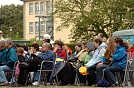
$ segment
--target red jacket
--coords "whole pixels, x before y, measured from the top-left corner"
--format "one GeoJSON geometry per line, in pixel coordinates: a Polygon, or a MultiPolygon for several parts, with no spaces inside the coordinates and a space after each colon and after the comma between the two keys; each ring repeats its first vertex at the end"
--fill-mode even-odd
{"type": "Polygon", "coordinates": [[[59,49],[55,52],[57,53],[57,57],[60,57],[66,59],[66,54],[65,50],[61,49],[59,49]]]}

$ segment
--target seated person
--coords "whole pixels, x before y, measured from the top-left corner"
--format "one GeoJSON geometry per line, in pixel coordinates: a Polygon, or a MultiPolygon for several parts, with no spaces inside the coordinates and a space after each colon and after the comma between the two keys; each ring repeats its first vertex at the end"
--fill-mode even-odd
{"type": "Polygon", "coordinates": [[[86,56],[82,59],[79,60],[79,64],[80,62],[79,66],[76,68],[76,72],[79,78],[81,85],[85,85],[86,83],[86,77],[80,74],[78,68],[79,70],[79,67],[84,66],[86,63],[87,65],[88,60],[89,62],[92,57],[94,53],[94,44],[92,42],[88,42],[85,46],[86,53],[87,52],[88,52],[86,56]],[[81,65],[81,63],[82,63],[82,64],[81,65]]]}
{"type": "Polygon", "coordinates": [[[66,60],[66,53],[64,49],[63,50],[63,45],[64,45],[62,41],[60,40],[56,40],[54,43],[54,48],[53,52],[55,52],[56,53],[58,58],[62,58],[66,60]]]}
{"type": "Polygon", "coordinates": [[[128,44],[122,41],[124,40],[118,37],[116,39],[115,37],[115,42],[114,43],[116,47],[116,49],[111,58],[110,59],[112,62],[112,66],[110,66],[104,69],[104,73],[106,80],[110,83],[110,87],[114,87],[118,85],[114,74],[116,72],[124,73],[123,72],[122,70],[125,69],[127,60],[127,54],[126,50],[128,49],[128,44]]]}
{"type": "MultiPolygon", "coordinates": [[[[55,54],[50,50],[51,48],[51,47],[50,43],[43,43],[42,48],[42,52],[38,55],[36,56],[40,58],[38,59],[45,60],[54,61],[55,58],[54,57],[55,54]]],[[[35,72],[34,81],[33,85],[38,85],[39,72],[35,72]]],[[[44,69],[52,69],[52,67],[53,67],[51,63],[45,63],[44,65],[44,69]]]]}
{"type": "Polygon", "coordinates": [[[4,65],[2,63],[5,61],[6,53],[8,49],[5,47],[5,40],[1,40],[0,43],[0,65],[4,65]]]}
{"type": "Polygon", "coordinates": [[[7,38],[6,40],[5,38],[5,45],[8,50],[6,54],[6,57],[5,62],[2,62],[3,66],[0,66],[0,86],[7,86],[9,84],[6,78],[4,71],[6,71],[13,70],[14,66],[14,64],[17,60],[16,48],[13,46],[13,43],[11,39],[7,38]]]}
{"type": "Polygon", "coordinates": [[[91,85],[96,83],[96,74],[95,73],[97,64],[102,61],[102,54],[104,54],[106,50],[105,50],[107,46],[106,44],[102,42],[102,40],[97,38],[97,39],[94,40],[94,46],[96,49],[93,56],[90,61],[86,64],[88,73],[90,73],[88,76],[88,80],[90,80],[89,84],[87,85],[91,85]]]}

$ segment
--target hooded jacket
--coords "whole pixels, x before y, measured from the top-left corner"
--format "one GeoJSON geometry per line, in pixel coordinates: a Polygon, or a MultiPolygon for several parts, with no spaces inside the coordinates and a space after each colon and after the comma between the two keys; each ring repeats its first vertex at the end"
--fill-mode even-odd
{"type": "Polygon", "coordinates": [[[115,65],[120,67],[124,69],[126,66],[127,55],[126,48],[120,45],[121,46],[117,46],[115,51],[112,57],[113,61],[113,62],[112,66],[116,66],[115,65]]]}
{"type": "Polygon", "coordinates": [[[99,62],[101,62],[102,58],[102,54],[106,52],[106,47],[108,46],[104,43],[103,43],[99,46],[98,46],[94,53],[93,58],[92,56],[91,60],[85,65],[89,67],[98,63],[99,62]]]}

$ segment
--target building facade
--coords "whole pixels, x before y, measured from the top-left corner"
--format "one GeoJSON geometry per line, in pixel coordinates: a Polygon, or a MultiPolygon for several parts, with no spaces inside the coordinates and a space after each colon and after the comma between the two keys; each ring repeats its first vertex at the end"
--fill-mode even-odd
{"type": "Polygon", "coordinates": [[[30,40],[32,38],[36,38],[41,40],[43,35],[47,33],[51,35],[54,40],[60,39],[64,41],[65,43],[69,43],[70,39],[67,39],[70,37],[68,36],[70,33],[70,28],[66,29],[62,31],[58,31],[54,30],[60,25],[60,19],[58,18],[54,18],[54,21],[52,21],[52,16],[49,14],[52,13],[54,8],[53,9],[52,3],[54,3],[53,0],[20,0],[24,2],[23,7],[23,11],[24,9],[23,14],[23,36],[25,40],[30,40]]]}

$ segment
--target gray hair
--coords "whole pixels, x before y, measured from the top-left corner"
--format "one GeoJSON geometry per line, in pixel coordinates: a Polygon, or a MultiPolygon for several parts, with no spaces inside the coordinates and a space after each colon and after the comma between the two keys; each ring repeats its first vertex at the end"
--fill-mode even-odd
{"type": "Polygon", "coordinates": [[[6,42],[11,45],[13,45],[13,43],[12,39],[8,38],[6,38],[5,41],[6,42]]]}

